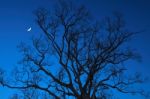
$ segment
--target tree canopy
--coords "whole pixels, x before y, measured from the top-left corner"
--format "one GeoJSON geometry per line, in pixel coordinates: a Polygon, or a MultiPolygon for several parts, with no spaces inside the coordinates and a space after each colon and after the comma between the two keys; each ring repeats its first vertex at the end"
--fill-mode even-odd
{"type": "Polygon", "coordinates": [[[123,93],[140,94],[144,95],[144,90],[138,89],[133,84],[143,83],[143,81],[138,74],[132,76],[127,74],[127,69],[128,69],[126,65],[128,60],[134,59],[138,59],[138,54],[129,48],[127,43],[136,33],[126,29],[125,23],[122,15],[116,12],[113,16],[105,18],[102,23],[99,22],[91,15],[86,7],[74,5],[73,3],[60,0],[57,5],[55,9],[51,13],[46,9],[42,8],[38,9],[34,12],[36,19],[37,24],[42,31],[43,35],[37,38],[32,38],[32,45],[28,45],[22,42],[18,47],[22,53],[23,58],[22,59],[19,66],[15,68],[12,72],[13,76],[9,77],[6,77],[4,72],[1,69],[0,76],[0,85],[5,86],[11,88],[19,89],[21,91],[20,95],[16,94],[11,98],[15,99],[20,97],[26,99],[36,99],[40,97],[43,99],[54,98],[58,99],[63,98],[65,99],[70,97],[80,99],[108,99],[114,96],[112,93],[113,90],[123,93]]]}

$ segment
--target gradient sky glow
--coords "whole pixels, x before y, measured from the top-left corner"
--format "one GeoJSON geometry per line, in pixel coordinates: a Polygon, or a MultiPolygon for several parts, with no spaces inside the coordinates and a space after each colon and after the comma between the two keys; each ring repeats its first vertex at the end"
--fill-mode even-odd
{"type": "MultiPolygon", "coordinates": [[[[4,70],[8,70],[8,71],[15,66],[20,59],[21,55],[16,47],[21,41],[29,43],[30,39],[33,35],[37,35],[41,32],[35,22],[35,18],[33,14],[33,11],[37,9],[39,7],[45,7],[50,9],[54,6],[52,6],[56,0],[0,0],[0,68],[3,68],[4,70]],[[30,26],[33,29],[29,32],[27,32],[27,30],[30,26]]],[[[128,62],[128,65],[133,65],[129,68],[131,73],[133,71],[137,71],[142,72],[143,76],[150,77],[150,24],[150,0],[74,0],[75,2],[80,3],[85,5],[96,18],[102,18],[105,16],[111,15],[113,11],[118,11],[122,12],[125,18],[127,27],[132,30],[135,31],[144,31],[131,41],[130,46],[140,53],[142,57],[142,62],[136,63],[138,62],[128,62]]],[[[0,87],[0,99],[8,99],[9,96],[13,91],[7,88],[4,88],[0,87]]],[[[116,95],[122,99],[143,99],[139,95],[135,96],[126,95],[116,93],[119,95],[116,95]]],[[[150,91],[150,83],[149,81],[143,85],[145,90],[146,90],[150,91]]]]}

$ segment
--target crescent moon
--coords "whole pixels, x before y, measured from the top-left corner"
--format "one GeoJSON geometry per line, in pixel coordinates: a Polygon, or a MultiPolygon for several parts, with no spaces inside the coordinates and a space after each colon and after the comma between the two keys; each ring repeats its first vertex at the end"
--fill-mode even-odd
{"type": "Polygon", "coordinates": [[[27,32],[29,32],[33,29],[31,27],[27,29],[27,32]]]}

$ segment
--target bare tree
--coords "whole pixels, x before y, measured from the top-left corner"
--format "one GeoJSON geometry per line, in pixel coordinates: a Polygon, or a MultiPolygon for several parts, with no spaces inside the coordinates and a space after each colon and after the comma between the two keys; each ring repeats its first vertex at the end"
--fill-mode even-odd
{"type": "MultiPolygon", "coordinates": [[[[116,90],[122,93],[129,93],[134,94],[138,93],[143,95],[145,91],[134,88],[134,84],[143,83],[139,75],[133,76],[126,74],[127,69],[125,64],[128,60],[137,58],[137,54],[133,51],[127,48],[127,43],[130,38],[137,33],[128,31],[125,27],[124,21],[121,14],[116,14],[112,17],[107,17],[102,25],[98,22],[94,21],[88,10],[83,6],[75,6],[71,3],[60,0],[59,4],[57,5],[55,10],[51,14],[45,9],[38,9],[35,13],[36,17],[36,21],[40,28],[43,32],[43,35],[38,38],[32,39],[33,43],[33,46],[29,46],[23,43],[19,45],[20,50],[23,54],[23,59],[19,63],[23,64],[14,69],[12,75],[14,75],[12,79],[4,79],[3,81],[1,75],[1,85],[11,88],[16,88],[22,90],[26,90],[30,89],[45,93],[51,97],[53,97],[57,99],[61,98],[65,98],[65,99],[70,97],[80,99],[106,99],[112,97],[112,91],[116,90]]],[[[28,96],[30,93],[30,97],[32,92],[28,92],[28,96]]],[[[33,97],[28,98],[33,99],[33,97]]]]}

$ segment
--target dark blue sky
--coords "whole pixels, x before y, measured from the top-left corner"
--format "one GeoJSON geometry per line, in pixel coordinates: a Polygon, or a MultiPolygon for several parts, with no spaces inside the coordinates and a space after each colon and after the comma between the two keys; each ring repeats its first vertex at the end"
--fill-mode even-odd
{"type": "MultiPolygon", "coordinates": [[[[56,0],[0,0],[0,68],[2,68],[6,70],[10,70],[10,68],[13,68],[17,63],[21,56],[16,48],[16,47],[21,41],[28,42],[29,42],[32,35],[37,35],[41,32],[34,22],[34,18],[33,12],[36,8],[41,7],[46,7],[51,9],[54,6],[52,6],[56,0]],[[32,27],[32,31],[31,32],[27,32],[27,28],[30,28],[28,27],[32,27]]],[[[130,67],[131,72],[139,71],[140,72],[145,76],[150,77],[149,75],[150,69],[150,20],[150,1],[148,0],[74,0],[75,2],[80,3],[81,3],[87,6],[87,7],[96,18],[103,18],[104,16],[111,15],[113,11],[119,11],[123,13],[125,18],[127,27],[135,31],[144,31],[131,41],[130,46],[140,53],[142,57],[142,62],[139,63],[135,62],[129,62],[128,65],[132,65],[130,67]]],[[[12,91],[6,88],[0,88],[0,99],[7,99],[8,96],[12,91]]],[[[120,99],[132,98],[141,99],[141,97],[137,96],[132,97],[127,95],[120,94],[117,96],[122,98],[120,99]]],[[[148,90],[150,89],[150,81],[143,85],[145,89],[148,90]]]]}

